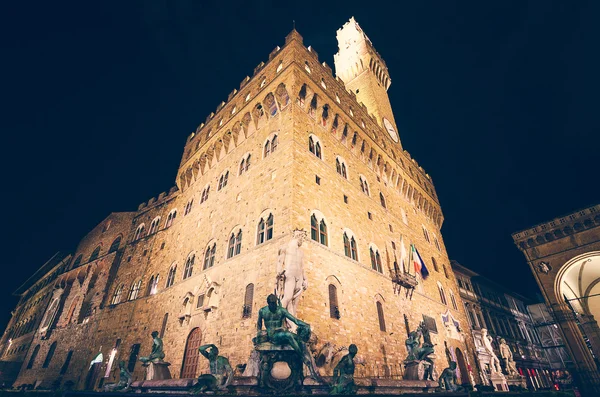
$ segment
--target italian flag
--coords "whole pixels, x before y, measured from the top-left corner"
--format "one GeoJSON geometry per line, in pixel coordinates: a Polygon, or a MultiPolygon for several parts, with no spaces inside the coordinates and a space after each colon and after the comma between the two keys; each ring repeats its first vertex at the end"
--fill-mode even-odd
{"type": "Polygon", "coordinates": [[[412,260],[414,265],[415,271],[416,272],[420,273],[423,280],[424,280],[429,276],[429,272],[424,262],[418,252],[414,244],[411,244],[411,252],[412,260]]]}

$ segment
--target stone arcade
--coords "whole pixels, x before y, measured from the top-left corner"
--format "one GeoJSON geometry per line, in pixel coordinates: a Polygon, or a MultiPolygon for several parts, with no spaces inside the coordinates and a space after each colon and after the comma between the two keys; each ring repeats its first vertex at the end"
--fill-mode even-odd
{"type": "MultiPolygon", "coordinates": [[[[2,361],[18,363],[12,382],[46,387],[71,381],[76,389],[98,390],[105,383],[118,381],[118,362],[123,361],[134,382],[144,382],[145,370],[138,360],[139,353],[153,351],[147,334],[157,328],[173,380],[182,388],[189,387],[200,373],[209,374],[208,360],[200,359],[199,347],[211,342],[230,363],[238,380],[244,368],[254,371],[250,362],[258,310],[274,288],[290,314],[310,324],[313,336],[308,341],[319,376],[331,376],[350,345],[357,347],[355,376],[357,387],[380,386],[403,379],[407,332],[423,323],[432,346],[444,346],[458,359],[458,384],[480,379],[472,364],[472,340],[440,230],[444,219],[432,179],[403,148],[387,93],[391,80],[385,63],[354,18],[337,31],[339,51],[335,56],[335,77],[313,48],[306,46],[296,30],[245,78],[187,139],[174,188],[140,205],[137,211],[112,213],[84,237],[72,253],[59,253],[18,290],[21,300],[1,342],[2,361]],[[414,247],[430,268],[430,276],[424,281],[409,260],[414,247]],[[298,243],[294,230],[307,231],[298,243]],[[302,247],[302,259],[292,252],[302,247]]],[[[435,380],[450,363],[439,355],[429,369],[435,380]]],[[[413,383],[414,390],[423,390],[423,384],[413,383]]]]}

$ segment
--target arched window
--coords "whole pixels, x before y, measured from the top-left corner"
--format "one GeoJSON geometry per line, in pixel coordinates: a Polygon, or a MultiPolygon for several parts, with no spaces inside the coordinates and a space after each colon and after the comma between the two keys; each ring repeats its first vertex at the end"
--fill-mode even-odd
{"type": "Polygon", "coordinates": [[[338,174],[347,179],[347,174],[345,162],[339,158],[336,158],[336,170],[338,174]]]}
{"type": "Polygon", "coordinates": [[[345,255],[350,258],[354,260],[358,260],[356,242],[354,236],[349,237],[347,233],[345,232],[344,231],[343,238],[345,255]]]}
{"type": "Polygon", "coordinates": [[[216,249],[216,243],[212,243],[214,244],[212,246],[208,246],[205,253],[204,268],[205,269],[207,269],[213,266],[214,264],[216,249]]]}
{"type": "Polygon", "coordinates": [[[263,218],[259,221],[258,228],[257,240],[257,244],[260,244],[273,238],[273,225],[274,217],[270,213],[266,220],[263,218]]]}
{"type": "Polygon", "coordinates": [[[207,186],[203,191],[201,197],[201,204],[207,200],[209,196],[210,190],[210,186],[207,186]]]}
{"type": "Polygon", "coordinates": [[[42,368],[48,368],[49,365],[53,357],[57,344],[57,342],[56,341],[51,344],[51,345],[48,352],[43,364],[42,368]]]}
{"type": "Polygon", "coordinates": [[[241,252],[242,234],[242,230],[239,230],[237,234],[233,233],[231,235],[229,241],[228,251],[227,258],[230,258],[237,255],[241,252]]]}
{"type": "Polygon", "coordinates": [[[371,247],[370,250],[370,257],[371,261],[372,269],[377,271],[381,273],[383,273],[382,269],[381,258],[378,250],[371,247]]]}
{"type": "Polygon", "coordinates": [[[153,295],[157,293],[158,289],[158,284],[160,276],[158,274],[151,277],[148,284],[147,295],[153,295]]]}
{"type": "Polygon", "coordinates": [[[361,188],[362,192],[366,194],[368,196],[370,196],[368,183],[365,178],[361,176],[360,178],[361,188]]]}
{"type": "Polygon", "coordinates": [[[447,279],[449,279],[449,275],[446,267],[445,264],[442,264],[442,267],[444,274],[447,279]]]}
{"type": "Polygon", "coordinates": [[[319,141],[310,136],[309,139],[309,151],[315,155],[317,157],[321,159],[322,158],[321,151],[321,146],[319,141]]]}
{"type": "Polygon", "coordinates": [[[340,313],[337,295],[337,289],[335,285],[331,284],[328,286],[329,292],[329,298],[330,314],[330,318],[339,319],[341,318],[340,313]]]}
{"type": "Polygon", "coordinates": [[[229,171],[226,171],[225,173],[221,175],[221,176],[219,180],[218,189],[219,192],[222,188],[226,187],[228,180],[229,171]]]}
{"type": "Polygon", "coordinates": [[[193,198],[189,200],[185,207],[184,212],[184,216],[190,213],[193,205],[193,198]]]}
{"type": "Polygon", "coordinates": [[[254,289],[254,284],[250,283],[246,287],[244,299],[244,303],[243,307],[242,318],[250,318],[252,314],[253,297],[254,289]]]}
{"type": "Polygon", "coordinates": [[[439,282],[438,285],[438,286],[440,297],[441,302],[445,305],[447,305],[447,302],[445,294],[443,287],[439,282]]]}
{"type": "Polygon", "coordinates": [[[99,255],[101,247],[99,246],[95,248],[90,257],[89,262],[93,261],[97,259],[99,255]]]}
{"type": "Polygon", "coordinates": [[[172,209],[168,215],[167,220],[165,226],[165,228],[171,227],[173,223],[176,218],[177,214],[177,210],[175,208],[173,211],[172,209]]]}
{"type": "Polygon", "coordinates": [[[439,272],[438,266],[436,261],[434,257],[430,258],[432,259],[432,263],[434,267],[435,271],[439,272]]]}
{"type": "Polygon", "coordinates": [[[318,222],[316,216],[313,214],[311,217],[311,239],[315,241],[319,241],[318,234],[318,222]]]}
{"type": "Polygon", "coordinates": [[[66,357],[65,361],[60,371],[60,375],[64,375],[67,371],[73,354],[73,350],[69,350],[66,357]]]}
{"type": "Polygon", "coordinates": [[[119,248],[122,238],[121,236],[118,236],[112,243],[109,249],[109,253],[111,253],[117,251],[119,248]]]}
{"type": "Polygon", "coordinates": [[[77,267],[81,264],[82,258],[82,254],[79,254],[75,260],[74,260],[72,268],[76,268],[77,267]]]}
{"type": "Polygon", "coordinates": [[[434,242],[436,247],[438,251],[441,251],[441,247],[438,239],[434,235],[434,242]]]}
{"type": "Polygon", "coordinates": [[[192,276],[194,263],[195,261],[195,254],[190,254],[192,255],[189,255],[186,261],[184,269],[183,279],[186,279],[192,276]]]}
{"type": "Polygon", "coordinates": [[[79,297],[77,297],[71,302],[67,316],[66,323],[69,324],[72,322],[75,310],[76,310],[79,301],[79,297]]]}
{"type": "Polygon", "coordinates": [[[265,98],[265,105],[267,106],[270,116],[272,117],[276,115],[278,110],[277,107],[274,97],[272,93],[269,93],[265,98]]]}
{"type": "Polygon", "coordinates": [[[327,230],[327,226],[324,220],[325,219],[322,219],[319,225],[319,231],[320,243],[327,246],[328,244],[327,230]]]}
{"type": "Polygon", "coordinates": [[[456,310],[459,308],[457,308],[457,304],[455,298],[455,297],[452,291],[450,291],[450,297],[453,308],[456,310]]]}
{"type": "Polygon", "coordinates": [[[264,146],[264,156],[265,158],[276,150],[278,144],[278,140],[277,135],[274,135],[271,139],[266,142],[264,146]]]}
{"type": "Polygon", "coordinates": [[[385,199],[382,193],[380,192],[379,194],[381,206],[384,208],[387,208],[385,199]]]}
{"type": "Polygon", "coordinates": [[[26,368],[30,370],[33,366],[38,353],[40,348],[40,345],[36,345],[31,356],[26,368]]]}
{"type": "Polygon", "coordinates": [[[248,155],[241,160],[239,168],[239,175],[241,175],[245,172],[247,172],[250,166],[251,156],[249,153],[248,155]]]}
{"type": "Polygon", "coordinates": [[[379,323],[380,331],[386,332],[386,328],[384,314],[382,303],[378,301],[379,302],[376,302],[377,311],[379,323]]]}
{"type": "Polygon", "coordinates": [[[151,223],[150,229],[149,231],[149,235],[156,233],[158,230],[160,219],[160,217],[155,217],[151,223]]]}
{"type": "Polygon", "coordinates": [[[122,294],[124,288],[124,284],[121,284],[116,288],[112,298],[111,301],[111,305],[115,305],[119,303],[120,303],[122,294]]]}
{"type": "Polygon", "coordinates": [[[130,289],[128,299],[129,301],[137,299],[141,286],[142,281],[140,280],[138,281],[133,283],[130,289]]]}
{"type": "Polygon", "coordinates": [[[145,227],[145,226],[146,225],[142,224],[137,227],[134,238],[134,241],[136,241],[143,237],[144,237],[145,227]]]}
{"type": "Polygon", "coordinates": [[[167,288],[173,285],[175,280],[177,267],[174,263],[169,270],[165,288],[167,288]]]}
{"type": "Polygon", "coordinates": [[[423,225],[422,228],[425,240],[429,243],[430,243],[430,239],[429,234],[427,230],[423,225]]]}

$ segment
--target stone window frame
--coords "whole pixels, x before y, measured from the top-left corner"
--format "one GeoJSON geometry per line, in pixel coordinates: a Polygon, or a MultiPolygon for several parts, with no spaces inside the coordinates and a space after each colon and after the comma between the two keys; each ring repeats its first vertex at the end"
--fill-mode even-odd
{"type": "Polygon", "coordinates": [[[262,146],[262,158],[264,159],[275,152],[279,144],[279,133],[277,132],[272,132],[265,140],[262,146]]]}
{"type": "Polygon", "coordinates": [[[228,244],[226,254],[226,259],[230,259],[240,254],[241,254],[242,245],[243,237],[243,231],[240,225],[236,225],[231,231],[228,235],[229,236],[228,240],[228,244]]]}
{"type": "Polygon", "coordinates": [[[195,262],[196,253],[197,252],[193,251],[188,254],[188,255],[185,262],[183,276],[182,280],[189,278],[193,275],[193,269],[195,262]]]}
{"type": "Polygon", "coordinates": [[[320,211],[315,209],[311,211],[310,219],[311,227],[311,240],[321,244],[328,247],[328,223],[325,217],[320,211]],[[313,226],[313,216],[316,222],[313,226]],[[324,231],[322,230],[324,225],[324,231]]]}
{"type": "Polygon", "coordinates": [[[384,274],[383,269],[381,258],[380,250],[377,246],[377,245],[371,242],[370,244],[369,242],[369,250],[371,269],[381,274],[384,274]]]}
{"type": "Polygon", "coordinates": [[[227,169],[223,171],[219,177],[219,179],[217,191],[220,191],[226,187],[228,183],[229,175],[229,170],[227,169]]]}
{"type": "Polygon", "coordinates": [[[339,156],[336,156],[336,172],[342,177],[347,180],[349,180],[348,175],[348,168],[346,160],[341,156],[337,155],[339,156]]]}
{"type": "Polygon", "coordinates": [[[308,146],[309,150],[313,155],[321,160],[324,160],[323,151],[323,145],[319,137],[311,133],[308,138],[308,146]]]}
{"type": "Polygon", "coordinates": [[[371,197],[370,194],[370,187],[367,179],[364,175],[360,174],[359,177],[361,187],[361,191],[369,197],[371,197]]]}
{"type": "Polygon", "coordinates": [[[259,220],[257,224],[256,245],[260,245],[270,240],[274,237],[274,215],[272,210],[269,209],[264,211],[259,217],[259,220]],[[261,242],[261,232],[264,235],[261,242]],[[269,218],[272,220],[269,226],[269,218]],[[264,225],[262,230],[261,227],[261,222],[263,226],[264,225]],[[269,237],[269,229],[271,236],[269,237]]]}
{"type": "Polygon", "coordinates": [[[145,236],[142,236],[145,230],[145,223],[141,223],[143,224],[138,225],[135,232],[133,241],[137,241],[144,237],[145,236]]]}
{"type": "Polygon", "coordinates": [[[359,262],[358,248],[357,247],[358,245],[356,236],[354,232],[347,228],[343,228],[342,232],[344,247],[344,253],[346,257],[352,260],[359,262]],[[353,239],[354,241],[354,248],[352,244],[353,239]],[[348,244],[346,244],[346,239],[347,237],[348,244]],[[343,237],[346,236],[346,238],[343,237]]]}
{"type": "Polygon", "coordinates": [[[158,230],[161,218],[160,216],[156,216],[152,221],[150,225],[150,229],[149,230],[148,235],[151,235],[157,232],[158,230]]]}
{"type": "Polygon", "coordinates": [[[251,159],[251,154],[252,153],[248,152],[247,153],[243,155],[238,168],[238,176],[239,176],[243,175],[246,171],[247,173],[251,163],[250,161],[251,159]]]}

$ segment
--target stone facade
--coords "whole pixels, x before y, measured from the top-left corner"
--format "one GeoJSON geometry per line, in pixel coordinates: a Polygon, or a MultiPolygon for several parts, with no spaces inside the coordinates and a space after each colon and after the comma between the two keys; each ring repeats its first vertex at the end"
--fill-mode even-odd
{"type": "Polygon", "coordinates": [[[573,361],[572,372],[577,382],[588,395],[600,395],[600,377],[598,357],[600,357],[600,330],[596,320],[600,314],[600,205],[595,205],[552,220],[513,234],[513,239],[518,248],[523,252],[553,316],[561,331],[563,339],[573,361]]]}
{"type": "MultiPolygon", "coordinates": [[[[303,229],[309,233],[303,248],[308,288],[300,298],[297,317],[309,323],[321,342],[329,341],[340,347],[355,343],[366,365],[357,367],[357,376],[401,377],[407,333],[427,317],[437,349],[436,374],[447,366],[445,347],[450,355],[462,350],[467,361],[462,377],[467,382],[479,382],[478,373],[468,364],[473,342],[459,295],[452,299],[440,296],[439,286],[449,293],[458,289],[440,231],[443,217],[432,180],[384,126],[383,117],[394,122],[386,92],[390,82],[367,57],[375,53],[370,41],[353,71],[337,79],[313,49],[304,47],[301,35],[292,30],[282,49],[278,47],[228,97],[187,140],[174,189],[140,205],[137,212],[111,215],[82,240],[68,267],[60,268],[53,287],[58,293],[55,318],[46,331],[36,328],[15,384],[39,382],[46,387],[57,380],[74,382],[78,388],[94,388],[105,381],[114,381],[118,360],[127,360],[135,380],[143,379],[143,368],[135,362],[140,354],[148,355],[153,329],[160,332],[173,377],[195,376],[207,370],[207,360],[193,360],[195,342],[214,343],[234,366],[245,363],[251,351],[258,309],[266,304],[266,296],[274,290],[279,247],[288,242],[294,229],[303,229]],[[424,281],[410,263],[410,245],[416,246],[431,273],[424,281]],[[364,84],[385,86],[363,91],[369,94],[367,104],[358,103],[364,84]],[[117,250],[104,254],[118,235],[123,239],[117,250]],[[76,262],[79,255],[88,258],[101,245],[98,259],[76,262]],[[344,234],[355,242],[355,259],[349,244],[345,246],[344,234]],[[51,360],[46,359],[54,341],[57,347],[51,360]],[[102,363],[89,370],[93,359],[102,363]],[[76,352],[65,365],[70,350],[76,352]]],[[[338,37],[352,38],[345,46],[362,45],[367,39],[353,19],[338,32],[338,37]]],[[[8,344],[9,333],[1,341],[8,344]]]]}
{"type": "MultiPolygon", "coordinates": [[[[499,285],[454,261],[450,261],[457,278],[461,298],[464,304],[476,347],[477,362],[481,370],[489,373],[490,369],[485,363],[489,362],[483,343],[481,330],[485,328],[493,339],[492,346],[497,357],[502,361],[499,346],[500,338],[505,339],[511,350],[519,374],[525,378],[527,387],[532,390],[552,387],[552,368],[537,330],[536,325],[528,310],[528,306],[534,304],[530,300],[506,288],[499,285]]],[[[508,371],[503,366],[503,373],[508,376],[508,371]]],[[[563,366],[555,369],[564,369],[563,366]]]]}

